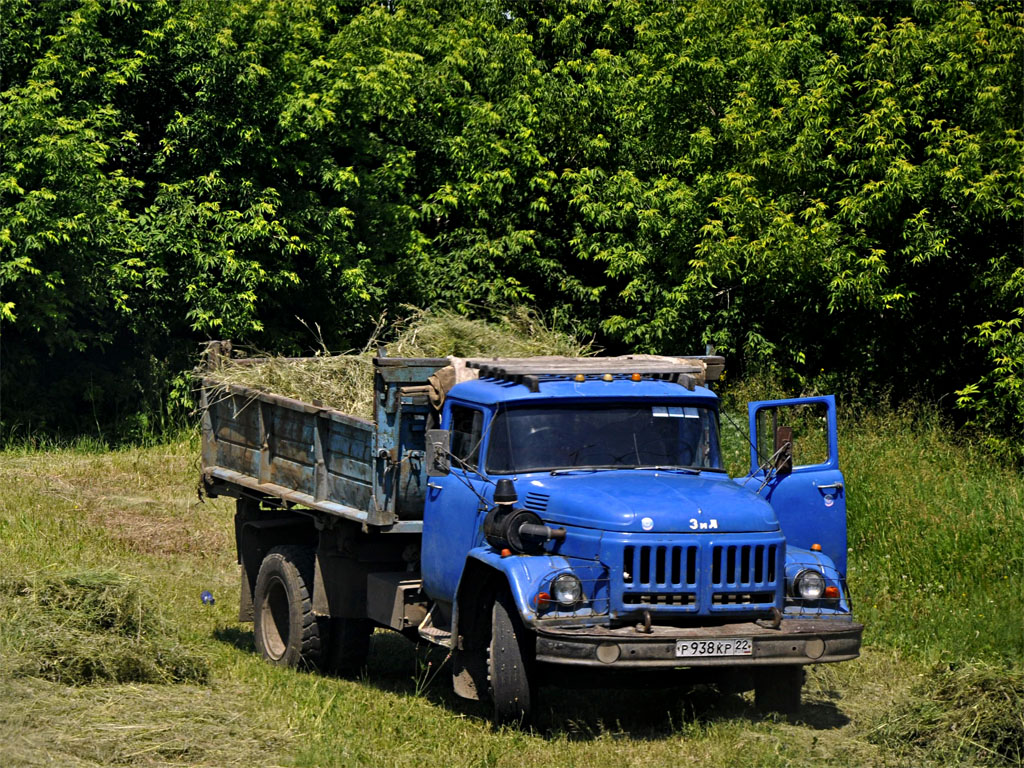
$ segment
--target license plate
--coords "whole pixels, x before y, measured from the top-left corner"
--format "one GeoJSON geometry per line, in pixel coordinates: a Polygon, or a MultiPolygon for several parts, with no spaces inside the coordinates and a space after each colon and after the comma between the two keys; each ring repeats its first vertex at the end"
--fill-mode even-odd
{"type": "Polygon", "coordinates": [[[712,640],[678,640],[676,647],[676,657],[682,657],[752,656],[752,640],[743,638],[723,638],[712,640]]]}

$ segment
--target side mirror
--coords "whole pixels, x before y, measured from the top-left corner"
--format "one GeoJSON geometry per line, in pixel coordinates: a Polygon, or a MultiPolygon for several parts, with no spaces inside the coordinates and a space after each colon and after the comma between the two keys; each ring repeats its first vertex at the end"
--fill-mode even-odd
{"type": "Polygon", "coordinates": [[[774,468],[778,474],[788,474],[792,472],[793,468],[793,428],[786,426],[778,426],[775,430],[775,437],[774,468]]]}
{"type": "Polygon", "coordinates": [[[450,472],[450,430],[427,430],[425,443],[426,453],[426,473],[428,477],[440,477],[447,476],[450,472]]]}

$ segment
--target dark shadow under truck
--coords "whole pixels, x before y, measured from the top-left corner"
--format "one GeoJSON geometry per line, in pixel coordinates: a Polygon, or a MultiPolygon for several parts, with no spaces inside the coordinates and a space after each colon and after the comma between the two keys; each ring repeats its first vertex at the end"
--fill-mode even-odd
{"type": "Polygon", "coordinates": [[[830,396],[750,404],[750,428],[768,461],[751,448],[752,476],[733,481],[722,468],[717,397],[708,387],[724,369],[721,357],[673,358],[630,356],[617,358],[542,358],[471,360],[376,358],[373,422],[320,405],[210,381],[204,381],[202,464],[206,492],[237,498],[235,531],[242,576],[240,619],[254,621],[255,646],[271,664],[313,666],[340,674],[355,674],[364,666],[373,629],[380,626],[451,649],[454,691],[465,698],[491,701],[496,722],[523,722],[531,716],[537,685],[559,680],[558,668],[616,679],[616,673],[684,670],[691,679],[716,681],[729,690],[753,689],[760,708],[789,712],[799,707],[804,665],[857,658],[863,626],[853,621],[846,586],[846,501],[837,455],[835,402],[830,396]],[[779,425],[795,407],[797,423],[821,427],[816,459],[801,465],[793,426],[779,425]]]}

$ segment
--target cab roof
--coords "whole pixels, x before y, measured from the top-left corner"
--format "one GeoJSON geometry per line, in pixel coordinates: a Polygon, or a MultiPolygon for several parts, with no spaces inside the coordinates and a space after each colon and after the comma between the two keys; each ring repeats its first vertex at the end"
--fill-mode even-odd
{"type": "Polygon", "coordinates": [[[683,401],[717,401],[717,394],[704,386],[694,386],[692,390],[683,385],[663,380],[645,378],[638,381],[617,377],[610,381],[588,377],[582,383],[569,378],[545,380],[537,391],[533,391],[526,385],[499,379],[483,378],[457,384],[449,391],[449,396],[463,401],[489,406],[501,404],[525,403],[549,400],[594,399],[613,399],[634,400],[638,398],[683,401]]]}

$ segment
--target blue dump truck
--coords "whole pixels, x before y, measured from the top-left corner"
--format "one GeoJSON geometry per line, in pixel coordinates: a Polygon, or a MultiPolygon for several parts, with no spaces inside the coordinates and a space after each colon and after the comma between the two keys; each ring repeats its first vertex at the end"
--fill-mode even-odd
{"type": "Polygon", "coordinates": [[[376,627],[449,648],[454,689],[462,697],[490,702],[497,723],[524,723],[536,705],[538,688],[582,677],[595,685],[668,681],[714,683],[729,691],[752,690],[761,709],[790,712],[799,707],[805,665],[853,660],[859,653],[863,626],[853,621],[845,579],[847,557],[845,488],[837,457],[836,410],[832,396],[750,403],[750,473],[733,479],[723,470],[718,398],[711,388],[725,366],[722,357],[411,359],[376,357],[373,421],[310,402],[212,381],[203,382],[202,482],[209,496],[233,496],[241,589],[240,620],[253,621],[256,648],[271,664],[308,666],[343,675],[363,670],[376,627]]]}

